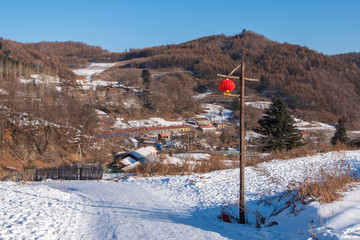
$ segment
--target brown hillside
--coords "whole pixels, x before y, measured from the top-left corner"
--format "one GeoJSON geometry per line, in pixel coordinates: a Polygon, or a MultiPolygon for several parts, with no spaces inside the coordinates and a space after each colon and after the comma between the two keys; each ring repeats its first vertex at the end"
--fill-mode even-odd
{"type": "Polygon", "coordinates": [[[112,61],[117,61],[124,56],[122,53],[113,53],[103,49],[98,46],[92,46],[79,42],[68,41],[66,42],[48,42],[44,41],[42,42],[29,44],[39,51],[43,53],[48,56],[54,56],[58,57],[60,61],[66,65],[71,68],[77,68],[82,67],[86,65],[87,61],[97,61],[101,62],[112,61]]]}
{"type": "Polygon", "coordinates": [[[266,39],[265,37],[249,31],[243,31],[242,33],[234,36],[216,35],[202,38],[178,45],[170,45],[131,51],[125,54],[125,59],[130,59],[147,57],[148,61],[140,63],[137,67],[148,68],[180,67],[193,72],[198,78],[207,79],[205,84],[216,90],[216,86],[219,79],[215,78],[217,73],[228,73],[243,60],[246,64],[246,75],[260,79],[260,84],[248,84],[248,87],[255,89],[261,94],[271,98],[283,98],[299,115],[306,116],[312,120],[319,120],[329,122],[336,122],[338,118],[343,117],[355,126],[360,126],[359,121],[360,114],[359,110],[360,104],[359,92],[360,86],[360,68],[354,63],[360,59],[353,56],[350,61],[345,57],[337,57],[324,55],[308,48],[286,43],[282,44],[266,39]]]}
{"type": "Polygon", "coordinates": [[[68,68],[62,63],[59,60],[56,56],[47,55],[39,51],[31,44],[24,44],[9,40],[4,40],[0,39],[0,57],[3,59],[4,63],[0,62],[1,65],[4,65],[3,69],[8,69],[9,72],[15,72],[19,75],[25,76],[33,73],[37,73],[44,74],[52,76],[58,76],[65,79],[74,80],[76,75],[68,68]],[[15,69],[21,68],[19,67],[28,69],[25,73],[15,69]],[[11,65],[9,60],[14,61],[11,65]]]}

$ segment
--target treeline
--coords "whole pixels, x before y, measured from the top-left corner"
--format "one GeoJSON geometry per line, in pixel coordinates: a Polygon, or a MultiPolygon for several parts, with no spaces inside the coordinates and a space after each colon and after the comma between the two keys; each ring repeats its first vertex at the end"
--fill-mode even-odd
{"type": "Polygon", "coordinates": [[[27,76],[32,73],[49,75],[51,76],[55,76],[66,79],[75,80],[75,74],[67,67],[62,63],[59,60],[56,56],[49,56],[37,50],[33,45],[29,44],[24,44],[16,42],[9,40],[4,40],[0,38],[0,56],[1,60],[0,63],[0,67],[2,70],[0,74],[9,76],[9,74],[13,75],[18,76],[18,75],[27,76]]]}
{"type": "Polygon", "coordinates": [[[283,98],[289,106],[297,110],[297,113],[313,120],[320,120],[335,123],[340,116],[347,118],[350,122],[359,124],[360,90],[360,83],[359,54],[345,54],[341,56],[328,56],[301,46],[286,43],[282,44],[270,40],[265,37],[249,31],[243,31],[242,33],[234,36],[216,35],[202,38],[181,44],[135,50],[125,53],[125,59],[129,59],[141,57],[148,57],[138,66],[150,68],[180,67],[193,72],[194,75],[200,78],[206,78],[209,86],[216,88],[216,73],[228,73],[236,66],[242,62],[246,62],[246,76],[261,79],[260,84],[248,84],[248,86],[271,98],[283,98]]]}
{"type": "Polygon", "coordinates": [[[123,53],[115,53],[104,50],[98,46],[92,46],[79,42],[68,41],[66,42],[50,42],[45,41],[41,42],[29,44],[39,51],[43,53],[48,56],[54,56],[58,57],[61,62],[72,68],[77,68],[82,66],[88,61],[99,61],[103,62],[110,61],[117,61],[125,56],[123,53]]]}
{"type": "Polygon", "coordinates": [[[338,59],[339,59],[346,62],[346,63],[351,64],[354,66],[360,67],[360,53],[357,53],[353,52],[351,53],[341,54],[332,56],[333,58],[338,59]]]}
{"type": "Polygon", "coordinates": [[[27,76],[34,73],[43,74],[70,80],[75,80],[75,75],[70,68],[76,68],[83,67],[90,61],[99,61],[103,62],[110,61],[117,61],[125,55],[121,53],[112,53],[99,47],[91,46],[83,43],[70,41],[66,42],[49,42],[29,43],[25,44],[0,38],[0,74],[4,75],[27,76]]]}

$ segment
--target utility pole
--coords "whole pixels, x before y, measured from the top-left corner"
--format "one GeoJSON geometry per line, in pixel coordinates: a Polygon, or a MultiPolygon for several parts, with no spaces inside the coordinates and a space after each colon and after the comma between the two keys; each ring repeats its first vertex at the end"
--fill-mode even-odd
{"type": "Polygon", "coordinates": [[[239,200],[239,224],[246,224],[245,209],[245,195],[244,191],[245,187],[245,170],[244,172],[245,164],[245,159],[244,155],[245,149],[244,144],[245,146],[245,110],[244,112],[245,106],[244,102],[245,90],[245,80],[250,81],[258,81],[258,79],[245,78],[245,63],[243,62],[235,68],[229,75],[224,75],[220,74],[216,75],[219,77],[223,77],[235,79],[240,79],[240,93],[239,97],[240,107],[240,117],[239,140],[240,148],[239,146],[240,155],[239,153],[240,168],[239,181],[240,179],[239,200]],[[231,75],[237,71],[241,67],[241,72],[239,77],[231,75]]]}
{"type": "Polygon", "coordinates": [[[244,71],[245,73],[245,63],[242,63],[241,66],[240,87],[240,93],[239,97],[240,103],[240,125],[239,132],[240,136],[239,140],[240,148],[239,147],[240,155],[240,187],[239,206],[240,204],[239,217],[239,223],[241,224],[245,224],[246,220],[245,215],[245,195],[244,191],[245,171],[244,172],[245,164],[244,150],[245,128],[245,119],[244,104],[245,82],[244,71]]]}
{"type": "Polygon", "coordinates": [[[79,143],[76,155],[75,161],[75,163],[79,154],[79,158],[81,158],[79,160],[81,164],[82,162],[82,155],[81,144],[79,143]]]}

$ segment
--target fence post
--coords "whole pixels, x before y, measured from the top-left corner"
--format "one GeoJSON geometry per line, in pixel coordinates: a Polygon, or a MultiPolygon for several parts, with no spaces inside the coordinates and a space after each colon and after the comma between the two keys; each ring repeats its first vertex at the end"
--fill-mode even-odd
{"type": "Polygon", "coordinates": [[[80,177],[80,166],[81,165],[77,164],[77,180],[81,180],[80,177]]]}

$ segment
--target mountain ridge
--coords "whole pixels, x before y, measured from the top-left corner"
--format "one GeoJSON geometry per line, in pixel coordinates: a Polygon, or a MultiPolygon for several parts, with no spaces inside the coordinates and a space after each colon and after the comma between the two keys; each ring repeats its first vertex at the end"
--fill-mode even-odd
{"type": "Polygon", "coordinates": [[[241,62],[246,62],[246,76],[260,79],[260,83],[256,84],[251,83],[247,84],[248,88],[255,90],[259,95],[263,95],[271,99],[280,98],[286,101],[289,106],[296,111],[298,115],[310,119],[335,123],[338,118],[346,118],[351,125],[360,126],[359,116],[360,96],[360,53],[346,53],[338,55],[326,55],[302,46],[285,43],[279,43],[254,32],[244,30],[239,34],[228,36],[221,34],[204,37],[178,44],[173,44],[141,49],[134,49],[121,53],[112,53],[102,49],[77,42],[45,42],[21,44],[8,40],[2,40],[0,53],[4,57],[10,57],[35,69],[39,67],[39,62],[53,74],[63,78],[76,79],[75,75],[68,67],[73,68],[86,65],[90,61],[116,61],[136,59],[141,60],[122,67],[124,68],[147,69],[178,68],[183,69],[193,74],[197,80],[198,90],[203,86],[216,91],[218,79],[215,74],[222,73],[227,74],[241,62]],[[30,57],[22,57],[22,54],[30,57]]]}

